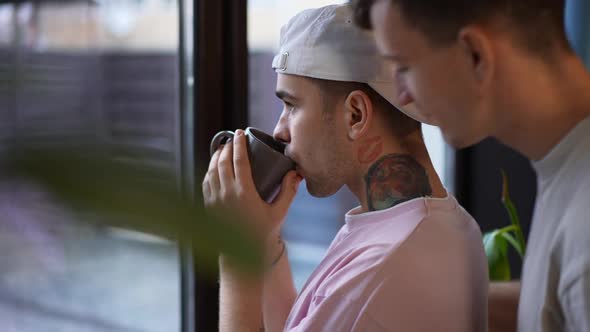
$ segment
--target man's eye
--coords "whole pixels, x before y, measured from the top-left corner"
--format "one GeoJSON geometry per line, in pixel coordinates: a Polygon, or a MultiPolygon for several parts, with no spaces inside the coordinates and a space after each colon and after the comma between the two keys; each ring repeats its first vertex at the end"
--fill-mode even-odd
{"type": "Polygon", "coordinates": [[[294,105],[288,102],[284,101],[283,103],[285,108],[289,111],[291,111],[294,107],[294,105]]]}

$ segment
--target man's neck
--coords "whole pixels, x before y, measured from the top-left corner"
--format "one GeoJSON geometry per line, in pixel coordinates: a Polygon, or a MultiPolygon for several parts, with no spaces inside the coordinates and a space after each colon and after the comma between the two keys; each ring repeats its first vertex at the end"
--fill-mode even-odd
{"type": "Polygon", "coordinates": [[[447,193],[433,167],[423,141],[419,139],[404,145],[404,149],[391,142],[383,142],[382,151],[378,154],[373,154],[371,162],[359,163],[353,182],[347,185],[360,201],[363,212],[387,209],[409,200],[420,197],[428,196],[437,197],[446,197],[447,193]]]}
{"type": "Polygon", "coordinates": [[[507,107],[502,113],[502,119],[495,125],[498,129],[494,136],[504,143],[512,147],[534,161],[539,160],[546,156],[579,122],[590,115],[590,75],[581,61],[573,56],[562,62],[558,70],[549,73],[542,79],[530,83],[535,87],[530,89],[528,96],[507,107]]]}

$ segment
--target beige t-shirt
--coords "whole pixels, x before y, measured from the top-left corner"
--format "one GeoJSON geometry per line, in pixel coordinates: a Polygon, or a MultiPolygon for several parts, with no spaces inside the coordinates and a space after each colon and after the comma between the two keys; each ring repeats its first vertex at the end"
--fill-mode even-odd
{"type": "Polygon", "coordinates": [[[533,164],[538,176],[538,192],[531,230],[528,241],[522,279],[522,285],[519,309],[518,328],[519,332],[579,332],[590,331],[590,117],[576,126],[545,158],[533,164]]]}

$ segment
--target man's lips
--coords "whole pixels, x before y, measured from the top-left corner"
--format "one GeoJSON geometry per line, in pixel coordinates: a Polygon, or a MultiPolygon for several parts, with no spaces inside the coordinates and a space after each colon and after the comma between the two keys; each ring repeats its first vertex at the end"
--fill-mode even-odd
{"type": "Polygon", "coordinates": [[[299,165],[296,165],[296,166],[295,170],[297,174],[304,178],[304,176],[305,178],[304,173],[302,169],[299,165]]]}
{"type": "Polygon", "coordinates": [[[302,177],[304,177],[304,172],[302,168],[296,158],[292,155],[287,152],[286,151],[285,155],[292,160],[295,164],[295,169],[296,173],[302,177]]]}

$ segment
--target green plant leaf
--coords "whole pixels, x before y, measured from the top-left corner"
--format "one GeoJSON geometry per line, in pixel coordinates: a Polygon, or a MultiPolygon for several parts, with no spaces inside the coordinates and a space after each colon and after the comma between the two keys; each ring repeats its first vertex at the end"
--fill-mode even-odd
{"type": "Polygon", "coordinates": [[[524,254],[521,245],[517,240],[512,234],[508,232],[505,232],[501,234],[512,246],[518,253],[522,259],[524,254]]]}
{"type": "Polygon", "coordinates": [[[516,225],[509,225],[497,230],[498,234],[496,235],[504,237],[513,248],[518,252],[522,259],[523,255],[523,249],[520,242],[519,243],[515,237],[514,237],[513,233],[517,233],[518,229],[520,228],[516,225]]]}
{"type": "MultiPolygon", "coordinates": [[[[53,138],[49,144],[44,140],[15,139],[8,142],[9,149],[2,161],[2,177],[23,178],[41,185],[63,203],[81,215],[80,222],[93,222],[157,235],[182,244],[190,244],[196,264],[213,273],[217,268],[219,252],[223,253],[245,271],[259,272],[262,264],[262,248],[260,243],[253,238],[234,212],[228,211],[212,213],[203,208],[201,195],[191,200],[178,190],[176,178],[172,172],[136,163],[115,159],[104,151],[112,151],[113,146],[95,141],[81,142],[75,138],[53,138]]],[[[117,146],[118,152],[123,155],[136,155],[138,150],[123,151],[117,146]]]]}
{"type": "Polygon", "coordinates": [[[502,202],[507,212],[512,225],[516,226],[515,227],[516,240],[518,241],[519,245],[515,247],[519,253],[521,257],[524,257],[526,246],[525,240],[523,234],[519,217],[515,207],[510,197],[509,190],[508,181],[505,171],[501,170],[503,184],[502,191],[502,202]]]}
{"type": "Polygon", "coordinates": [[[489,275],[490,280],[497,281],[507,281],[511,279],[510,267],[507,254],[507,240],[501,235],[504,233],[499,230],[494,230],[494,231],[486,233],[483,238],[484,247],[486,255],[488,261],[489,275]]]}
{"type": "Polygon", "coordinates": [[[501,170],[502,180],[502,195],[501,199],[510,219],[510,225],[484,234],[483,241],[488,263],[490,280],[499,281],[505,281],[510,280],[511,276],[508,255],[508,244],[515,248],[522,259],[524,257],[526,246],[519,218],[515,207],[510,197],[507,177],[503,169],[501,170]]]}

